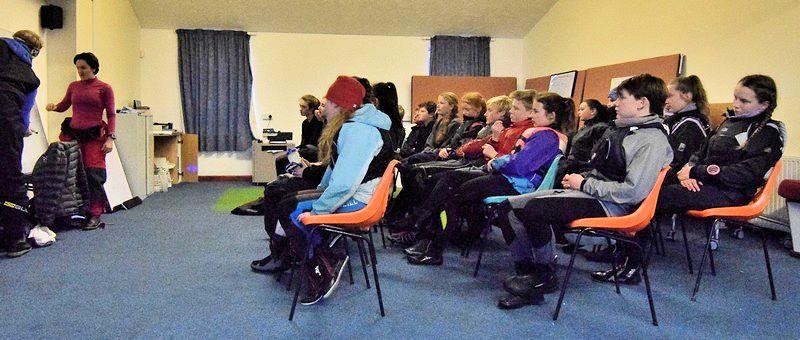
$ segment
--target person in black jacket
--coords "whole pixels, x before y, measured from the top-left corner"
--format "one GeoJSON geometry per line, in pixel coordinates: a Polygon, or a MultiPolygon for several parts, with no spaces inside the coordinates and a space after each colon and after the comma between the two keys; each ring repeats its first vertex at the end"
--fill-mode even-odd
{"type": "Polygon", "coordinates": [[[400,113],[398,103],[398,97],[396,87],[392,82],[378,82],[373,88],[377,102],[376,107],[387,115],[392,122],[390,133],[393,144],[392,146],[392,150],[398,150],[402,146],[406,132],[402,122],[402,116],[400,113]]]}
{"type": "Polygon", "coordinates": [[[35,103],[36,91],[41,82],[32,70],[32,59],[37,56],[43,44],[39,36],[31,31],[23,30],[15,33],[12,39],[4,38],[0,39],[0,162],[0,202],[0,222],[6,229],[8,245],[6,255],[10,257],[19,257],[30,251],[31,247],[26,241],[26,232],[30,224],[29,215],[27,210],[29,203],[22,175],[22,160],[23,138],[29,135],[30,111],[35,103]]]}
{"type": "Polygon", "coordinates": [[[425,146],[425,142],[433,127],[435,108],[436,110],[436,104],[431,101],[418,104],[415,114],[413,116],[413,122],[416,124],[412,128],[401,148],[399,154],[403,158],[408,157],[423,150],[425,146]]]}
{"type": "Polygon", "coordinates": [[[578,111],[578,117],[584,124],[582,128],[575,133],[571,140],[571,144],[569,148],[569,154],[559,162],[555,184],[557,188],[560,188],[561,179],[568,173],[579,173],[588,168],[592,149],[596,141],[600,140],[608,127],[608,123],[613,119],[608,108],[596,99],[587,99],[580,104],[578,111]]]}
{"type": "MultiPolygon", "coordinates": [[[[320,106],[320,101],[314,96],[310,94],[306,94],[300,98],[298,103],[300,115],[304,117],[301,128],[301,140],[297,149],[300,156],[309,162],[316,162],[317,158],[317,146],[318,140],[322,132],[324,125],[323,121],[316,116],[315,112],[320,106]]],[[[286,152],[275,159],[276,173],[279,175],[286,173],[286,168],[289,163],[286,152]]]]}
{"type": "Polygon", "coordinates": [[[670,131],[668,138],[673,149],[674,156],[670,171],[665,181],[669,184],[678,184],[675,174],[688,162],[690,157],[696,152],[710,132],[708,115],[708,103],[706,94],[700,79],[694,75],[683,77],[678,77],[668,85],[669,94],[665,104],[665,113],[672,114],[664,120],[670,131]]]}

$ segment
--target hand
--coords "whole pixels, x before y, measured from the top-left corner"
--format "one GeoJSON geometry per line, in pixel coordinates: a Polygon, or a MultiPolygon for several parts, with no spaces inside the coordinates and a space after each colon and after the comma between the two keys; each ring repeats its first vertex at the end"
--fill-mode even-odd
{"type": "Polygon", "coordinates": [[[56,107],[56,105],[52,103],[48,103],[46,106],[46,110],[49,111],[54,111],[56,107]]]}
{"type": "Polygon", "coordinates": [[[492,124],[492,141],[496,141],[500,140],[500,135],[506,127],[502,125],[504,123],[498,120],[493,123],[495,124],[492,124]]]}
{"type": "Polygon", "coordinates": [[[308,167],[306,164],[307,163],[303,163],[297,166],[292,169],[291,174],[296,177],[302,177],[303,175],[304,170],[308,167]]]}
{"type": "Polygon", "coordinates": [[[303,219],[307,217],[311,216],[313,215],[309,212],[303,212],[305,213],[301,213],[298,217],[298,221],[301,221],[301,223],[303,219]]]}
{"type": "Polygon", "coordinates": [[[580,190],[581,183],[583,182],[584,178],[582,175],[578,174],[568,174],[563,177],[562,184],[563,188],[568,189],[580,190]]]}
{"type": "Polygon", "coordinates": [[[482,152],[484,156],[491,159],[491,158],[495,158],[498,154],[498,153],[493,146],[488,144],[484,144],[482,147],[482,152]]]}
{"type": "Polygon", "coordinates": [[[438,156],[443,159],[447,159],[449,155],[449,153],[447,149],[445,148],[441,148],[443,149],[439,149],[438,156]]]}
{"type": "Polygon", "coordinates": [[[683,182],[682,181],[690,179],[690,174],[693,167],[691,166],[686,165],[676,174],[679,181],[683,182]]]}
{"type": "Polygon", "coordinates": [[[491,161],[487,162],[486,167],[487,172],[493,172],[493,168],[492,164],[493,160],[489,160],[491,161]]]}
{"type": "Polygon", "coordinates": [[[107,138],[102,148],[102,151],[107,154],[113,150],[114,140],[109,138],[107,138]]]}
{"type": "Polygon", "coordinates": [[[303,158],[302,158],[300,159],[302,164],[306,167],[310,166],[312,164],[307,160],[303,158]]]}
{"type": "Polygon", "coordinates": [[[698,181],[695,179],[685,179],[687,180],[682,180],[680,183],[683,187],[690,191],[694,192],[698,192],[700,191],[700,187],[703,185],[702,182],[698,181]]]}

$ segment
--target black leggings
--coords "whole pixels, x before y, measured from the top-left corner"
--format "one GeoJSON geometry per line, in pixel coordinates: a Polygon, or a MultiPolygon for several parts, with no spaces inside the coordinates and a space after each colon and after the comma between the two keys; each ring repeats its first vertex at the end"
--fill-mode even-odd
{"type": "Polygon", "coordinates": [[[598,199],[585,197],[575,197],[569,196],[570,190],[548,190],[538,194],[538,197],[533,197],[522,207],[514,207],[513,214],[526,225],[532,245],[537,248],[547,245],[553,237],[551,227],[560,228],[577,219],[592,217],[606,217],[607,213],[598,199]]]}
{"type": "Polygon", "coordinates": [[[27,210],[29,204],[26,189],[23,180],[21,165],[21,158],[23,146],[23,137],[13,125],[0,127],[0,165],[0,200],[0,222],[6,229],[7,238],[12,241],[24,240],[26,229],[31,224],[27,210]]]}
{"type": "Polygon", "coordinates": [[[700,191],[696,192],[690,191],[679,184],[665,185],[661,191],[658,199],[657,208],[657,213],[664,214],[682,213],[691,210],[700,210],[719,207],[734,206],[746,204],[750,198],[739,192],[724,190],[712,185],[704,185],[700,187],[700,191]]]}

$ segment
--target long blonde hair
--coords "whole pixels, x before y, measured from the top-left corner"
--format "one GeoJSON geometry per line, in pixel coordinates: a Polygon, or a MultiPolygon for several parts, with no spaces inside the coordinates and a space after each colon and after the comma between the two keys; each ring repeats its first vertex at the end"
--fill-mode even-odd
{"type": "MultiPolygon", "coordinates": [[[[340,111],[326,124],[318,141],[318,159],[324,167],[331,163],[334,139],[342,127],[344,123],[353,117],[355,113],[355,109],[344,108],[340,108],[340,111]]],[[[326,105],[330,105],[333,103],[329,103],[326,105]]]]}
{"type": "Polygon", "coordinates": [[[438,117],[438,129],[435,136],[435,141],[437,144],[442,143],[446,133],[448,130],[448,126],[451,120],[455,119],[458,111],[458,98],[456,94],[452,92],[442,92],[439,96],[444,98],[447,102],[453,106],[453,108],[449,115],[443,116],[438,117]]]}

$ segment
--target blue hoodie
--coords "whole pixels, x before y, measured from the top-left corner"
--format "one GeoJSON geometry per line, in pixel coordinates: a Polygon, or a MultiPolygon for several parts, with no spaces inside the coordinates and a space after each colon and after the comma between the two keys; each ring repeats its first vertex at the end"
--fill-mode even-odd
{"type": "Polygon", "coordinates": [[[355,112],[354,116],[350,119],[351,123],[345,123],[342,127],[335,143],[339,154],[334,167],[328,166],[318,189],[325,191],[313,204],[312,214],[328,214],[334,212],[351,199],[366,204],[370,199],[380,179],[378,178],[362,183],[372,159],[379,153],[383,145],[383,141],[379,129],[389,130],[391,126],[390,118],[371,104],[366,104],[355,112]]]}
{"type": "MultiPolygon", "coordinates": [[[[4,42],[8,45],[11,51],[27,64],[32,66],[32,58],[29,47],[19,40],[7,38],[0,38],[4,42]]],[[[35,99],[38,89],[34,89],[33,91],[25,95],[25,97],[20,115],[25,129],[28,130],[30,123],[30,111],[35,103],[35,99]]]]}

